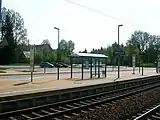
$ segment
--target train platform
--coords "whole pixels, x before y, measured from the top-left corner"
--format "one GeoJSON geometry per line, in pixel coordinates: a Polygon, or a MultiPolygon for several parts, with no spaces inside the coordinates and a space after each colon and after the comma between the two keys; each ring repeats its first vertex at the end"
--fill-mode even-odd
{"type": "Polygon", "coordinates": [[[117,71],[112,72],[108,72],[106,78],[103,77],[98,79],[96,78],[91,79],[87,79],[81,80],[80,77],[71,79],[67,76],[69,78],[63,77],[65,76],[64,74],[61,78],[60,76],[60,80],[56,80],[56,76],[52,77],[41,78],[37,78],[33,79],[33,83],[32,81],[31,83],[29,79],[25,80],[26,79],[18,80],[1,80],[0,78],[0,97],[13,96],[18,95],[35,93],[40,92],[58,90],[84,86],[88,86],[98,84],[113,82],[127,80],[136,78],[140,78],[149,76],[160,75],[155,72],[155,69],[146,69],[144,70],[144,74],[142,77],[141,73],[138,72],[138,69],[136,69],[135,74],[132,74],[132,71],[121,71],[120,73],[120,77],[121,78],[117,79],[117,71]]]}

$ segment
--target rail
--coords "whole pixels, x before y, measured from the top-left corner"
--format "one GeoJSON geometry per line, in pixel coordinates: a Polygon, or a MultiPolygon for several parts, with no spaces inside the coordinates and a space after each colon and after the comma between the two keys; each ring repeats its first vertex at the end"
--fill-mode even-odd
{"type": "Polygon", "coordinates": [[[121,81],[109,83],[93,85],[89,86],[85,86],[74,88],[72,88],[61,90],[50,91],[44,92],[28,95],[24,98],[17,96],[18,99],[3,101],[0,102],[0,113],[17,110],[23,109],[31,107],[34,107],[42,105],[50,104],[73,99],[80,98],[93,95],[98,94],[104,93],[117,90],[121,90],[120,89],[134,86],[149,83],[147,84],[151,84],[156,83],[160,81],[160,76],[150,76],[152,77],[147,77],[136,79],[121,81]]]}
{"type": "Polygon", "coordinates": [[[109,102],[120,99],[126,97],[151,89],[155,88],[160,86],[160,81],[155,82],[154,80],[154,82],[150,82],[138,85],[133,86],[130,86],[116,90],[111,91],[102,93],[100,94],[96,94],[84,97],[74,99],[70,100],[66,100],[66,101],[49,104],[29,108],[3,113],[0,114],[0,120],[42,120],[46,119],[48,120],[52,118],[59,119],[59,117],[65,117],[63,118],[69,117],[67,118],[71,117],[66,115],[69,113],[73,113],[72,112],[81,110],[86,109],[92,106],[95,106],[100,105],[104,103],[109,102]]]}
{"type": "Polygon", "coordinates": [[[160,120],[160,104],[158,105],[146,112],[139,116],[134,119],[135,120],[160,120]]]}

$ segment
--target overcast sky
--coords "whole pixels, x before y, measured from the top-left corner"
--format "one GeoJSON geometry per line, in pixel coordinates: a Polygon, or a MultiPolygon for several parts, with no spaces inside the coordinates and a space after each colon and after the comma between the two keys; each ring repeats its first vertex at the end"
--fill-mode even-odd
{"type": "Polygon", "coordinates": [[[148,32],[151,34],[160,34],[160,1],[158,0],[70,0],[82,5],[84,5],[94,9],[96,9],[106,14],[106,16],[72,4],[64,0],[2,0],[2,6],[20,13],[23,18],[25,23],[25,27],[28,31],[28,37],[30,40],[31,44],[41,44],[44,39],[49,39],[52,45],[52,48],[57,48],[57,32],[58,31],[54,30],[54,26],[61,28],[60,29],[60,39],[71,40],[75,43],[75,52],[81,51],[85,49],[85,48],[90,51],[93,48],[97,48],[104,47],[117,41],[117,24],[123,24],[124,26],[120,28],[120,43],[125,43],[126,41],[135,30],[140,30],[148,32]],[[119,19],[112,19],[117,18],[119,19]]]}

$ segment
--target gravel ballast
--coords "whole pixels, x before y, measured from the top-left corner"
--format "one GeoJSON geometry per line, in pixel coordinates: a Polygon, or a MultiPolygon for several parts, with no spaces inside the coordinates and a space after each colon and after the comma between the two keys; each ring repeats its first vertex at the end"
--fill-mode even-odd
{"type": "MultiPolygon", "coordinates": [[[[107,103],[102,105],[98,107],[93,107],[93,108],[89,110],[84,110],[87,112],[81,112],[76,114],[80,114],[77,116],[71,116],[71,119],[69,120],[126,120],[127,118],[131,118],[131,116],[137,114],[135,113],[140,112],[157,103],[160,102],[160,88],[154,88],[156,89],[149,90],[145,92],[140,93],[121,100],[116,101],[111,103],[107,103]]],[[[65,120],[64,118],[63,120],[65,120]]]]}

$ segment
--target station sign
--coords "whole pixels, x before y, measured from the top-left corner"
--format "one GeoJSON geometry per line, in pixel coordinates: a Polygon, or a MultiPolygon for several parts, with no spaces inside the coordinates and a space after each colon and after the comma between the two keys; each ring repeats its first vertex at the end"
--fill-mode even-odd
{"type": "Polygon", "coordinates": [[[160,61],[158,61],[158,68],[160,68],[160,61]]]}
{"type": "Polygon", "coordinates": [[[118,50],[117,49],[116,54],[120,55],[124,55],[125,54],[122,50],[118,50]]]}
{"type": "Polygon", "coordinates": [[[136,63],[135,59],[135,55],[132,55],[132,66],[135,67],[135,63],[136,63]]]}
{"type": "Polygon", "coordinates": [[[133,53],[132,58],[132,64],[133,70],[133,74],[135,74],[135,68],[136,64],[135,55],[133,53]]]}
{"type": "Polygon", "coordinates": [[[32,73],[34,70],[34,46],[31,46],[30,51],[30,67],[32,73]]]}

